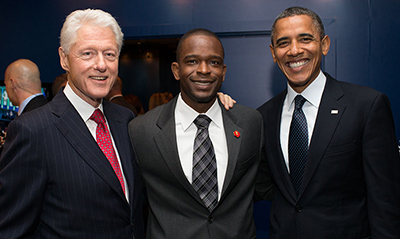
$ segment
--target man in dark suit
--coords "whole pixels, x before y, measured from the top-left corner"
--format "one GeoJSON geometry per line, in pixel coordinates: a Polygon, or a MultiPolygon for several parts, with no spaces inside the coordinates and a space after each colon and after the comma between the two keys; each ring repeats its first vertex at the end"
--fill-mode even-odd
{"type": "Polygon", "coordinates": [[[7,68],[5,72],[4,81],[6,88],[7,94],[9,98],[13,105],[19,107],[18,115],[32,110],[44,105],[48,102],[41,90],[41,85],[40,74],[39,69],[35,63],[27,59],[20,59],[11,63],[7,68]]]}
{"type": "Polygon", "coordinates": [[[124,98],[122,94],[122,89],[123,83],[120,77],[117,77],[117,79],[114,84],[107,96],[106,95],[105,100],[107,100],[115,104],[117,104],[125,107],[131,110],[134,114],[136,117],[138,114],[138,113],[135,107],[131,104],[127,102],[124,98]]]}
{"type": "MultiPolygon", "coordinates": [[[[287,78],[288,88],[258,109],[263,114],[265,130],[265,144],[270,172],[274,183],[271,216],[270,238],[278,239],[311,238],[338,239],[355,238],[400,238],[400,163],[394,130],[394,124],[388,98],[383,94],[369,88],[338,81],[320,70],[322,55],[327,55],[331,41],[324,31],[323,25],[318,15],[306,8],[295,7],[284,10],[273,23],[270,48],[273,58],[287,78]],[[300,140],[300,135],[305,135],[305,141],[300,140]]],[[[266,164],[262,161],[256,190],[262,194],[269,182],[268,174],[264,174],[266,164]]]]}
{"type": "Polygon", "coordinates": [[[102,100],[108,93],[118,75],[118,58],[122,44],[123,35],[115,19],[109,14],[100,10],[76,10],[68,16],[61,31],[59,52],[61,66],[68,74],[68,82],[65,88],[59,92],[53,100],[43,107],[23,115],[10,123],[3,153],[0,159],[0,238],[105,238],[144,239],[142,202],[143,198],[138,168],[130,143],[128,133],[128,122],[135,116],[125,108],[102,100]]]}
{"type": "Polygon", "coordinates": [[[223,47],[218,37],[213,33],[204,29],[195,29],[186,33],[180,40],[177,50],[177,62],[172,63],[172,70],[176,80],[180,81],[181,93],[170,102],[154,109],[130,122],[129,131],[145,182],[150,207],[147,234],[148,238],[188,239],[227,238],[247,239],[257,237],[253,217],[253,198],[255,178],[263,150],[262,118],[258,112],[245,106],[237,105],[228,112],[217,99],[217,92],[220,88],[225,76],[224,53],[223,47]],[[200,118],[209,123],[205,142],[197,143],[203,131],[195,126],[200,118]],[[206,154],[200,157],[201,152],[206,154]]]}

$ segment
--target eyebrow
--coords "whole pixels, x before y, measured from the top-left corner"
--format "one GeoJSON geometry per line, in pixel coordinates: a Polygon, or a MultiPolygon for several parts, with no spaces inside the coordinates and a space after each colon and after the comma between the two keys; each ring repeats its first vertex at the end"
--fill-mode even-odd
{"type": "MultiPolygon", "coordinates": [[[[313,39],[315,38],[312,34],[308,33],[303,33],[299,34],[299,37],[303,37],[307,36],[313,38],[313,39]]],[[[278,39],[277,38],[276,44],[277,44],[282,41],[287,40],[290,38],[288,37],[282,37],[278,39]]]]}
{"type": "MultiPolygon", "coordinates": [[[[188,58],[197,57],[200,55],[196,55],[192,54],[193,55],[188,55],[183,58],[183,60],[187,59],[188,58]]],[[[211,55],[207,57],[213,58],[217,58],[221,60],[222,60],[224,59],[220,56],[216,55],[211,55]]]]}

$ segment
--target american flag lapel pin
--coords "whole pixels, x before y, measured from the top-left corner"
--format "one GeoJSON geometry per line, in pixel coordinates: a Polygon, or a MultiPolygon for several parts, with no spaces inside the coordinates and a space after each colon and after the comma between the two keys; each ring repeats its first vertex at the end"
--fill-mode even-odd
{"type": "Polygon", "coordinates": [[[336,109],[332,109],[331,112],[332,115],[336,115],[340,112],[336,109]]]}

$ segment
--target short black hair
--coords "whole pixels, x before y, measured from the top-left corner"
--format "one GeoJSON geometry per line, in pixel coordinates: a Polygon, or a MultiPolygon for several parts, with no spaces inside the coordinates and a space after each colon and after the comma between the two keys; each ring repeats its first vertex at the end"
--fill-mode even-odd
{"type": "Polygon", "coordinates": [[[313,23],[319,33],[321,41],[325,36],[324,26],[321,19],[316,13],[309,9],[303,7],[299,7],[295,6],[296,7],[291,7],[286,9],[278,15],[276,19],[275,19],[271,29],[271,41],[272,45],[274,45],[273,41],[273,37],[275,33],[275,30],[276,22],[281,19],[294,16],[305,15],[311,17],[313,23]]]}
{"type": "Polygon", "coordinates": [[[207,36],[212,37],[216,39],[220,42],[222,49],[223,53],[223,57],[225,57],[225,53],[224,48],[220,39],[215,33],[207,29],[201,28],[197,28],[188,31],[181,37],[177,47],[176,54],[176,61],[179,62],[179,59],[183,42],[188,38],[192,36],[199,36],[199,35],[203,36],[207,36]]]}

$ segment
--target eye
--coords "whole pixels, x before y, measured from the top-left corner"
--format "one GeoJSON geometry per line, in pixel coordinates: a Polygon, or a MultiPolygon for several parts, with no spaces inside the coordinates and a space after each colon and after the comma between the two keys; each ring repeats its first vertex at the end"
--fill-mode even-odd
{"type": "Polygon", "coordinates": [[[287,41],[281,41],[277,43],[277,46],[280,47],[284,47],[288,45],[290,43],[287,41]]]}
{"type": "Polygon", "coordinates": [[[110,61],[113,61],[117,59],[117,54],[112,52],[109,52],[105,53],[105,58],[110,61]]]}
{"type": "Polygon", "coordinates": [[[303,37],[305,38],[301,38],[301,42],[303,42],[307,43],[313,40],[314,39],[307,37],[303,37]]]}
{"type": "Polygon", "coordinates": [[[210,63],[213,65],[218,66],[220,65],[220,62],[216,60],[212,60],[210,63]]]}
{"type": "Polygon", "coordinates": [[[95,55],[96,54],[92,51],[85,51],[81,54],[81,58],[84,59],[90,59],[94,57],[95,55]]]}
{"type": "Polygon", "coordinates": [[[189,59],[185,62],[188,64],[196,64],[196,60],[194,59],[189,59]]]}

